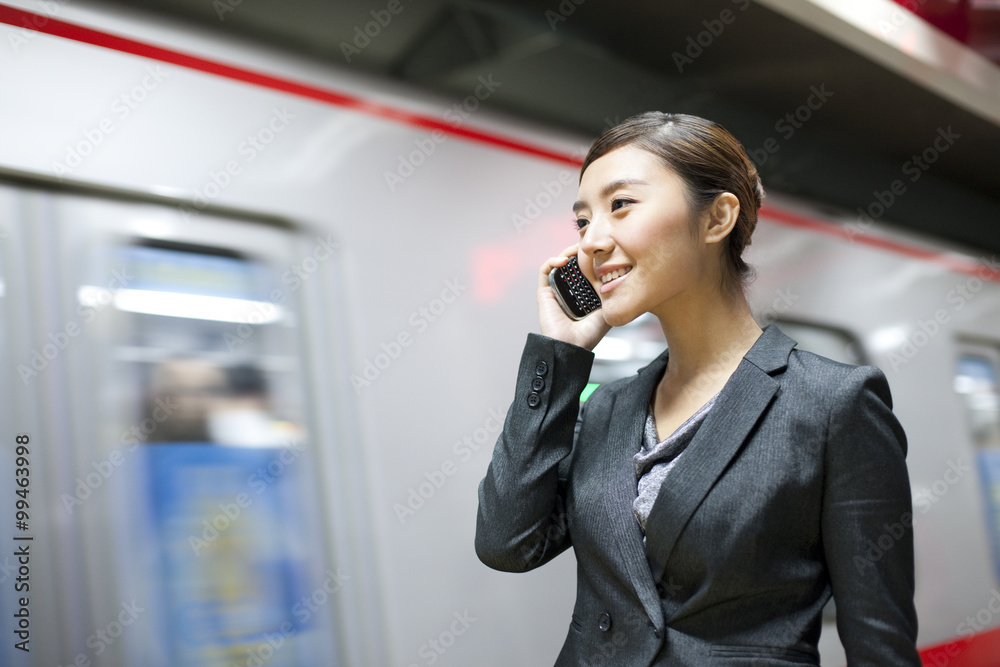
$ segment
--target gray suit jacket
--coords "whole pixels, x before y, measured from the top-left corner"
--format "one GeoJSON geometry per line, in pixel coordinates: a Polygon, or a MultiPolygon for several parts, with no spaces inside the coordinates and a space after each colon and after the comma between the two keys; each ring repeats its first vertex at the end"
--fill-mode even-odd
{"type": "Polygon", "coordinates": [[[515,397],[480,489],[476,547],[480,559],[492,568],[517,572],[537,568],[573,545],[578,563],[578,590],[574,613],[557,665],[717,665],[754,667],[817,663],[822,608],[833,593],[837,607],[837,626],[851,667],[921,665],[916,649],[911,499],[905,460],[906,436],[892,412],[888,384],[878,368],[849,366],[801,350],[775,326],[771,324],[745,356],[660,491],[647,522],[646,545],[631,507],[638,491],[633,457],[640,447],[646,408],[667,365],[667,351],[633,377],[600,386],[580,410],[579,396],[588,379],[594,355],[585,349],[529,333],[519,369],[515,397]]]}

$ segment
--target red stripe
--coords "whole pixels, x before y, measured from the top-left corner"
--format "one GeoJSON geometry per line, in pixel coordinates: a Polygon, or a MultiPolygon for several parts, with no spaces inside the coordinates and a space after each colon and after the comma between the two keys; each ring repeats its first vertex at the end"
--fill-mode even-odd
{"type": "MultiPolygon", "coordinates": [[[[497,134],[454,126],[441,120],[369,101],[350,95],[284,79],[148,44],[0,4],[0,22],[52,35],[155,60],[342,107],[381,118],[425,129],[433,130],[525,154],[579,167],[583,161],[572,156],[531,145],[497,134]]],[[[1000,282],[1000,270],[989,265],[910,246],[870,235],[858,229],[812,219],[769,207],[761,209],[761,215],[773,221],[860,243],[943,265],[953,271],[974,275],[984,280],[1000,282]]]]}
{"type": "Polygon", "coordinates": [[[920,651],[920,656],[925,667],[1000,667],[1000,628],[995,628],[956,641],[952,641],[926,648],[920,651]]]}
{"type": "Polygon", "coordinates": [[[949,270],[974,276],[982,280],[1000,282],[1000,266],[984,257],[978,262],[965,257],[957,257],[930,250],[924,249],[868,234],[855,227],[816,220],[798,215],[784,210],[764,206],[760,211],[760,216],[772,221],[816,232],[889,251],[941,265],[949,270]]]}
{"type": "Polygon", "coordinates": [[[323,102],[424,129],[434,130],[522,153],[579,167],[583,161],[575,157],[524,143],[501,135],[454,125],[433,117],[414,113],[372,102],[347,94],[279,78],[250,70],[209,60],[177,51],[140,42],[0,4],[0,22],[60,37],[168,63],[323,102]]]}

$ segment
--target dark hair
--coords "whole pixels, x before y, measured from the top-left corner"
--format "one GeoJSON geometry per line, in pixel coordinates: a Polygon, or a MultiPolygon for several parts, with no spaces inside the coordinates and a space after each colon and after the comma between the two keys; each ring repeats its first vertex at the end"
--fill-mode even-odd
{"type": "Polygon", "coordinates": [[[755,166],[738,140],[719,124],[694,115],[647,112],[632,117],[605,132],[591,147],[582,165],[581,175],[593,161],[620,147],[631,146],[644,150],[660,158],[668,168],[680,176],[687,186],[688,204],[695,213],[703,212],[720,194],[728,192],[737,197],[740,207],[737,222],[726,240],[727,250],[723,264],[723,286],[740,293],[753,277],[753,270],[742,258],[743,251],[750,243],[757,221],[757,213],[764,197],[764,191],[755,166]]]}

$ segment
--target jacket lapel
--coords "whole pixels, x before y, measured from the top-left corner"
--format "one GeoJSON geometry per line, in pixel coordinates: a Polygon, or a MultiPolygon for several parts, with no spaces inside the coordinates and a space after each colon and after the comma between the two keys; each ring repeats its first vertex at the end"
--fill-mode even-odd
{"type": "Polygon", "coordinates": [[[646,558],[641,529],[633,511],[633,503],[637,496],[637,481],[633,458],[640,448],[644,422],[651,397],[667,365],[667,351],[638,372],[638,376],[626,384],[616,401],[609,426],[606,454],[607,478],[612,481],[605,497],[605,505],[611,521],[612,537],[619,547],[625,569],[647,614],[657,630],[662,631],[665,624],[660,600],[646,558]]]}
{"type": "Polygon", "coordinates": [[[676,467],[660,490],[647,521],[646,548],[649,569],[655,581],[662,580],[669,559],[681,531],[743,444],[747,436],[766,410],[780,385],[772,375],[786,366],[788,355],[796,343],[771,324],[764,331],[730,378],[676,467]]]}

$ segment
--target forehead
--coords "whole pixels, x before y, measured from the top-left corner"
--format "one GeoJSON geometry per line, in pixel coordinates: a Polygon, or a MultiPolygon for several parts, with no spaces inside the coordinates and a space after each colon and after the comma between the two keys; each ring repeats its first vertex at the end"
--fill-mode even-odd
{"type": "Polygon", "coordinates": [[[639,182],[652,186],[662,187],[666,186],[683,187],[683,182],[679,176],[665,164],[661,158],[648,151],[629,145],[615,149],[593,161],[582,175],[579,190],[580,200],[585,201],[589,198],[599,197],[608,186],[615,183],[634,183],[639,182]]]}

